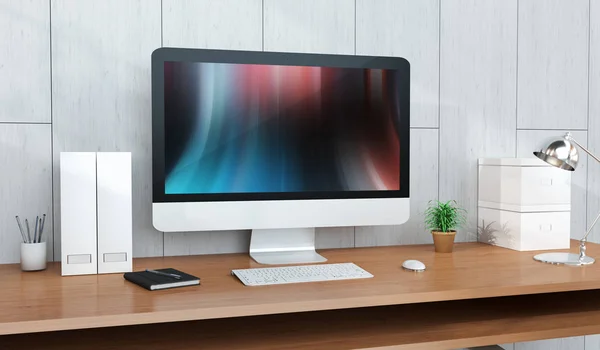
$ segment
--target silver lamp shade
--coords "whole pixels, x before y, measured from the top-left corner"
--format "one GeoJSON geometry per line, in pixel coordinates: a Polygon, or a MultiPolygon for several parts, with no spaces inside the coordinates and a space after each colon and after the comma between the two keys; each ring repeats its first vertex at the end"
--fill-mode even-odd
{"type": "Polygon", "coordinates": [[[562,138],[551,143],[545,148],[539,151],[533,152],[535,156],[549,164],[558,168],[570,171],[574,171],[577,167],[579,158],[578,151],[574,144],[565,138],[562,138]]]}

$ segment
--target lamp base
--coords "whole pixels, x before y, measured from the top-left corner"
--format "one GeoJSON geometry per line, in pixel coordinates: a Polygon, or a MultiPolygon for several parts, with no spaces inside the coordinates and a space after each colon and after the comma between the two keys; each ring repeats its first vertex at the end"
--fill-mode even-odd
{"type": "Polygon", "coordinates": [[[579,254],[569,253],[564,253],[558,252],[556,253],[547,253],[539,254],[534,256],[534,260],[546,263],[559,265],[580,266],[593,264],[596,260],[593,258],[588,256],[584,256],[581,260],[579,254]]]}

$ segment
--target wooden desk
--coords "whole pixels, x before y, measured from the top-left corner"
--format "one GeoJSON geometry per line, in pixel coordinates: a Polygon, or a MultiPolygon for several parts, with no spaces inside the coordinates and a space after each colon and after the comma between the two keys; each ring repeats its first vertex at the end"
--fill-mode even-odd
{"type": "MultiPolygon", "coordinates": [[[[246,254],[139,259],[135,260],[135,269],[173,267],[202,277],[202,286],[150,292],[123,280],[121,275],[59,277],[59,264],[52,264],[47,271],[36,273],[21,273],[17,264],[0,266],[3,284],[0,290],[0,335],[0,346],[34,346],[44,343],[44,349],[71,349],[69,343],[91,342],[90,349],[116,349],[120,345],[128,349],[190,349],[200,347],[204,349],[382,348],[441,349],[600,333],[600,293],[592,290],[600,288],[600,264],[579,268],[541,264],[532,260],[533,253],[522,253],[476,243],[458,244],[453,254],[435,254],[431,245],[330,250],[320,252],[331,262],[354,262],[376,276],[372,279],[259,287],[246,287],[229,274],[231,269],[255,267],[252,261],[246,254]],[[425,273],[406,272],[400,268],[401,261],[409,258],[423,261],[429,267],[425,273]],[[35,337],[18,334],[48,331],[35,337]]],[[[600,256],[600,246],[589,244],[589,256],[600,256]]]]}

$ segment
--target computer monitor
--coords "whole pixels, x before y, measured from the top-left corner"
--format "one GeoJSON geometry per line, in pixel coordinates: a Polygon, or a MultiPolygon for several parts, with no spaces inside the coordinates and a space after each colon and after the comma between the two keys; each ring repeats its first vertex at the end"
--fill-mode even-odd
{"type": "Polygon", "coordinates": [[[152,53],[152,83],[153,223],[156,229],[169,232],[252,229],[250,254],[257,262],[270,264],[318,262],[326,260],[314,251],[314,227],[328,227],[402,224],[409,218],[409,65],[404,58],[166,48],[160,48],[152,53]]]}

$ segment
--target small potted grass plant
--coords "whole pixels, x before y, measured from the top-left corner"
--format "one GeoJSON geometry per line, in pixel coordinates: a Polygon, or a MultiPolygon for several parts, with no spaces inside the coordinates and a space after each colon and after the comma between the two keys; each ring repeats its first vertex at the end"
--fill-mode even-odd
{"type": "Polygon", "coordinates": [[[448,253],[452,252],[455,237],[457,229],[463,226],[466,222],[466,211],[458,206],[457,202],[453,200],[443,202],[436,200],[429,202],[424,214],[425,220],[425,227],[431,231],[434,241],[435,251],[441,253],[448,253]]]}

